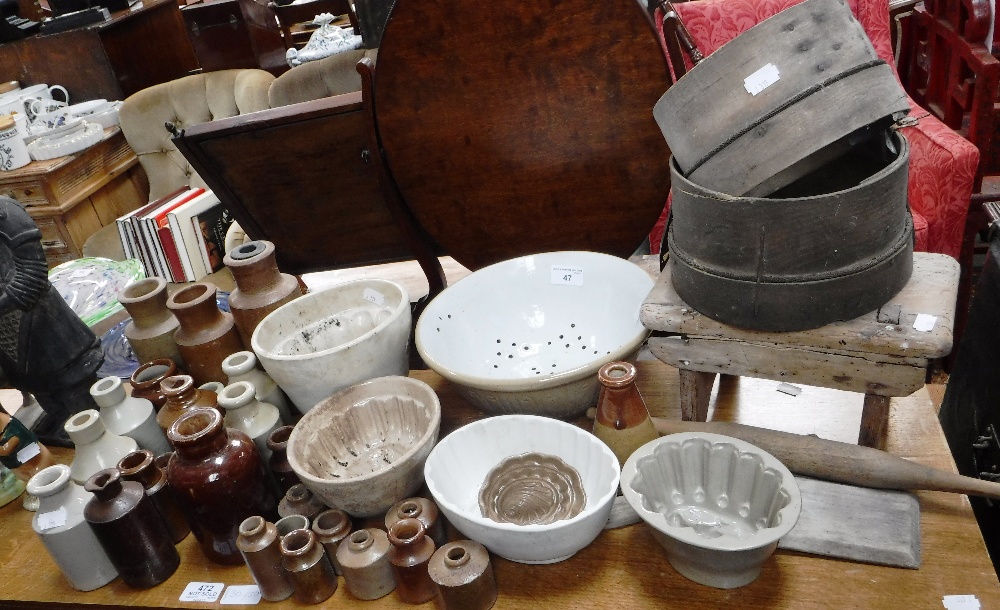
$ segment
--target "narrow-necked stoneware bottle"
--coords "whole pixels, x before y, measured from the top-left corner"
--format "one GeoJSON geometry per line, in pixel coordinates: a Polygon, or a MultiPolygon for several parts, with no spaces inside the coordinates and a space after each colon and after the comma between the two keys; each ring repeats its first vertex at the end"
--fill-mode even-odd
{"type": "Polygon", "coordinates": [[[115,467],[98,472],[88,479],[84,489],[94,494],[84,509],[84,516],[125,583],[130,587],[144,589],[160,584],[172,575],[180,564],[180,557],[163,522],[141,484],[123,479],[115,467]]]}
{"type": "Polygon", "coordinates": [[[338,583],[337,577],[322,545],[317,542],[312,530],[300,529],[291,532],[281,538],[280,547],[283,558],[282,563],[285,570],[290,576],[295,588],[294,599],[300,604],[317,604],[331,597],[336,590],[338,583]]]}
{"type": "Polygon", "coordinates": [[[262,240],[258,240],[245,243],[230,250],[224,258],[224,263],[232,273],[236,286],[229,296],[229,304],[244,344],[249,346],[252,334],[262,319],[280,306],[302,295],[298,281],[292,276],[280,272],[275,261],[275,248],[272,242],[262,240]]]}
{"type": "Polygon", "coordinates": [[[225,411],[224,422],[227,427],[234,428],[247,434],[258,448],[265,463],[269,460],[271,452],[267,445],[267,439],[273,431],[284,425],[275,406],[257,400],[254,386],[248,381],[238,381],[227,386],[217,395],[218,405],[225,411]]]}
{"type": "Polygon", "coordinates": [[[173,313],[167,309],[167,283],[165,279],[157,277],[150,277],[136,282],[128,286],[118,295],[118,299],[131,316],[131,321],[126,325],[124,333],[140,364],[163,358],[167,358],[178,363],[184,363],[174,338],[174,334],[179,324],[173,313]]]}
{"type": "Polygon", "coordinates": [[[188,535],[190,528],[172,490],[167,483],[166,474],[161,468],[156,465],[153,453],[148,450],[140,450],[131,453],[122,458],[117,464],[117,468],[124,479],[142,484],[146,492],[167,528],[174,543],[178,543],[188,535]]]}
{"type": "Polygon", "coordinates": [[[217,408],[217,395],[213,392],[196,388],[193,378],[188,375],[177,375],[163,380],[160,385],[163,392],[167,399],[164,405],[157,414],[157,424],[166,432],[170,427],[183,413],[195,408],[217,408]]]}
{"type": "Polygon", "coordinates": [[[211,381],[226,382],[226,377],[221,368],[222,361],[228,356],[244,349],[232,315],[219,309],[216,299],[216,286],[207,282],[199,282],[181,289],[168,298],[167,306],[177,318],[180,324],[174,336],[188,372],[194,378],[196,386],[211,381]]]}
{"type": "Polygon", "coordinates": [[[609,446],[618,459],[620,467],[635,450],[650,441],[659,438],[646,406],[635,384],[636,374],[635,366],[627,362],[611,362],[601,367],[597,373],[602,386],[597,407],[597,412],[592,433],[609,446]]]}
{"type": "Polygon", "coordinates": [[[498,592],[488,550],[482,545],[472,540],[461,540],[446,544],[437,550],[431,558],[428,568],[429,575],[437,586],[440,597],[437,603],[443,610],[487,610],[495,604],[498,592]]]}
{"type": "Polygon", "coordinates": [[[268,601],[281,601],[292,595],[294,588],[290,577],[283,567],[278,534],[274,524],[259,516],[252,516],[244,520],[240,525],[237,546],[263,598],[268,601]]]}
{"type": "Polygon", "coordinates": [[[156,454],[171,451],[164,432],[157,423],[155,411],[151,402],[145,399],[127,395],[120,379],[116,377],[108,377],[98,381],[91,387],[90,392],[99,408],[100,417],[106,428],[111,433],[132,438],[141,449],[148,449],[156,454]]]}
{"type": "Polygon", "coordinates": [[[87,409],[73,416],[65,423],[64,427],[75,446],[74,456],[70,467],[72,480],[82,485],[96,473],[109,468],[114,468],[120,459],[138,448],[136,441],[130,438],[114,434],[106,430],[98,411],[94,409],[87,409]]]}
{"type": "Polygon", "coordinates": [[[337,549],[336,557],[348,590],[357,598],[363,600],[373,600],[386,596],[396,588],[396,581],[393,568],[387,556],[391,546],[386,533],[380,529],[370,528],[353,532],[337,549]]]}
{"type": "Polygon", "coordinates": [[[39,471],[28,481],[27,492],[39,498],[39,506],[32,520],[32,527],[51,557],[72,587],[81,591],[90,591],[103,586],[116,578],[118,573],[90,526],[84,519],[84,508],[93,495],[71,480],[69,467],[63,464],[55,464],[39,471]]]}
{"type": "Polygon", "coordinates": [[[294,514],[300,514],[305,516],[312,522],[327,508],[320,499],[316,496],[304,485],[300,483],[289,489],[279,503],[278,511],[280,516],[282,517],[294,514]]]}
{"type": "Polygon", "coordinates": [[[406,518],[414,518],[422,522],[425,528],[425,532],[434,542],[436,546],[441,546],[447,542],[446,530],[438,508],[434,502],[426,498],[414,497],[402,500],[390,508],[387,512],[384,520],[386,531],[390,529],[393,523],[406,518]]]}
{"type": "Polygon", "coordinates": [[[342,574],[337,556],[337,550],[343,540],[348,537],[352,530],[353,524],[349,515],[341,509],[329,509],[321,512],[315,516],[312,522],[312,529],[318,540],[324,547],[338,575],[342,574]]]}
{"type": "Polygon", "coordinates": [[[389,551],[388,558],[393,567],[397,585],[396,589],[399,599],[406,603],[419,604],[432,600],[437,594],[437,588],[428,573],[428,563],[435,550],[434,542],[426,535],[423,524],[418,519],[404,519],[394,523],[388,532],[388,539],[392,547],[389,551]]]}
{"type": "Polygon", "coordinates": [[[272,451],[268,464],[270,470],[283,494],[293,486],[301,481],[292,468],[287,457],[287,445],[290,434],[294,427],[290,425],[286,425],[274,430],[268,438],[267,442],[268,448],[272,451]]]}
{"type": "Polygon", "coordinates": [[[251,351],[241,351],[228,356],[222,363],[223,372],[227,375],[230,384],[240,381],[248,381],[254,385],[257,399],[262,402],[272,404],[278,409],[283,422],[290,424],[295,423],[301,414],[291,408],[289,400],[283,391],[271,377],[263,370],[257,366],[258,362],[256,355],[251,351]]]}
{"type": "Polygon", "coordinates": [[[167,467],[168,481],[204,553],[209,560],[224,564],[239,564],[244,561],[236,545],[240,525],[247,517],[260,516],[272,521],[277,518],[277,499],[268,480],[267,472],[256,446],[243,432],[223,426],[223,415],[215,408],[194,408],[181,415],[168,429],[168,438],[176,449],[167,467]]]}
{"type": "Polygon", "coordinates": [[[166,402],[166,397],[162,392],[160,385],[163,380],[174,375],[184,374],[172,359],[156,359],[139,366],[130,377],[131,393],[132,397],[148,399],[153,405],[155,410],[159,411],[166,402]]]}

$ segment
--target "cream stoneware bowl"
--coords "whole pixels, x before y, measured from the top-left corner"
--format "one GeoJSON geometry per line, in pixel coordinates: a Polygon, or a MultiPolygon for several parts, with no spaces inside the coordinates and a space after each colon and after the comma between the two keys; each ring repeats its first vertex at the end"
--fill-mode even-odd
{"type": "Polygon", "coordinates": [[[409,298],[405,289],[397,283],[378,279],[364,279],[342,283],[321,291],[304,295],[278,308],[263,319],[251,336],[251,346],[262,366],[302,413],[306,413],[321,400],[350,385],[381,376],[407,374],[409,365],[408,351],[411,314],[409,298]]]}
{"type": "MultiPolygon", "coordinates": [[[[605,444],[585,430],[555,419],[529,415],[503,415],[476,421],[448,434],[431,452],[424,467],[424,475],[428,488],[442,513],[465,536],[482,544],[495,554],[513,561],[531,564],[553,563],[565,560],[592,542],[601,532],[608,519],[619,482],[619,467],[616,457],[605,444]],[[492,470],[507,459],[524,453],[539,453],[558,457],[580,474],[587,501],[582,511],[574,517],[542,525],[499,522],[483,516],[479,501],[480,490],[492,470]]],[[[556,490],[542,488],[542,495],[556,490]]]]}
{"type": "Polygon", "coordinates": [[[793,476],[784,465],[768,453],[742,440],[712,433],[680,433],[662,437],[643,445],[629,457],[622,469],[621,488],[626,500],[650,528],[656,541],[664,548],[668,560],[679,573],[700,584],[720,588],[736,588],[750,583],[759,576],[764,562],[775,550],[779,539],[793,529],[801,510],[801,495],[793,476]]]}
{"type": "Polygon", "coordinates": [[[599,253],[568,251],[525,256],[484,267],[450,286],[429,303],[417,323],[415,341],[420,355],[430,368],[457,386],[460,392],[481,410],[491,413],[535,414],[563,418],[576,417],[595,404],[599,390],[597,371],[605,362],[633,359],[649,332],[639,320],[639,308],[653,286],[653,279],[639,267],[623,259],[599,253]]]}
{"type": "Polygon", "coordinates": [[[288,440],[287,454],[290,465],[303,484],[329,507],[342,509],[354,517],[383,516],[394,504],[413,495],[422,486],[424,462],[439,436],[441,409],[437,395],[425,382],[405,377],[387,376],[349,387],[322,401],[296,424],[288,440]]]}

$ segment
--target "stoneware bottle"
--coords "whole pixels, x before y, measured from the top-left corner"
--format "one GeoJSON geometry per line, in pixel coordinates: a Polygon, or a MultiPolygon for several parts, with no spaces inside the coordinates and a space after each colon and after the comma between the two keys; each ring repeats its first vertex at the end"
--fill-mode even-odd
{"type": "Polygon", "coordinates": [[[338,583],[337,577],[322,545],[317,542],[312,530],[298,529],[281,538],[280,547],[283,558],[282,563],[285,570],[290,576],[295,588],[294,599],[301,604],[317,604],[331,597],[336,590],[338,583]]]}
{"type": "Polygon", "coordinates": [[[118,297],[119,302],[125,307],[132,319],[126,326],[124,333],[140,364],[144,364],[159,359],[170,359],[175,362],[183,364],[183,360],[174,338],[174,333],[180,324],[174,315],[166,306],[167,300],[166,280],[159,277],[151,277],[136,282],[126,287],[118,297]]]}
{"type": "Polygon", "coordinates": [[[84,516],[125,583],[130,587],[144,589],[160,584],[172,575],[180,564],[180,557],[163,522],[141,484],[123,479],[117,469],[110,468],[94,474],[86,483],[85,489],[94,494],[84,509],[84,516]]]}
{"type": "Polygon", "coordinates": [[[287,457],[287,445],[293,426],[287,425],[274,430],[268,438],[267,445],[271,453],[268,463],[269,468],[283,494],[293,486],[301,481],[292,468],[287,457]]]}
{"type": "Polygon", "coordinates": [[[488,551],[483,545],[471,540],[462,540],[446,544],[437,550],[431,559],[428,568],[429,575],[437,586],[440,597],[437,605],[444,610],[487,610],[493,606],[497,599],[498,591],[488,551]]]}
{"type": "Polygon", "coordinates": [[[272,378],[263,370],[257,366],[258,362],[255,354],[251,351],[241,351],[228,356],[222,363],[223,372],[227,375],[230,384],[240,381],[248,381],[254,385],[257,399],[262,402],[271,404],[278,408],[282,421],[290,424],[295,422],[298,418],[298,411],[292,409],[286,395],[272,378]]]}
{"type": "Polygon", "coordinates": [[[236,545],[240,525],[247,517],[260,516],[273,521],[277,516],[277,499],[272,490],[264,464],[255,445],[244,433],[224,427],[222,414],[215,408],[195,408],[184,413],[171,426],[167,436],[176,449],[167,467],[168,483],[175,490],[178,501],[206,557],[213,562],[225,564],[241,564],[243,560],[236,545]]]}
{"type": "Polygon", "coordinates": [[[246,518],[240,525],[237,546],[252,576],[260,591],[262,598],[268,601],[281,601],[292,595],[294,587],[288,574],[283,567],[278,534],[274,525],[258,515],[246,518]]]}
{"type": "MultiPolygon", "coordinates": [[[[342,575],[337,556],[337,550],[343,540],[348,537],[352,530],[353,524],[349,515],[341,509],[328,509],[316,515],[312,522],[312,529],[318,540],[324,547],[338,575],[342,575]]],[[[298,485],[292,489],[298,489],[298,485]]]]}
{"type": "Polygon", "coordinates": [[[99,408],[101,420],[109,432],[134,439],[141,449],[147,449],[157,454],[171,451],[164,432],[157,423],[155,411],[151,402],[145,399],[127,395],[120,379],[116,377],[109,377],[100,380],[91,387],[90,392],[99,408]]]}
{"type": "Polygon", "coordinates": [[[289,489],[279,503],[278,510],[279,515],[283,517],[294,514],[300,514],[305,516],[312,522],[327,508],[320,499],[313,494],[310,490],[300,483],[289,489]]]}
{"type": "Polygon", "coordinates": [[[426,535],[423,524],[418,519],[403,519],[394,523],[388,532],[388,539],[391,545],[388,555],[389,560],[392,565],[397,584],[396,591],[400,600],[406,603],[419,604],[429,601],[437,595],[436,586],[428,574],[428,563],[435,550],[434,542],[426,535]]]}
{"type": "Polygon", "coordinates": [[[653,424],[644,401],[635,384],[636,374],[635,366],[627,362],[611,362],[601,367],[598,372],[601,388],[593,430],[593,434],[609,446],[618,459],[620,467],[636,449],[659,436],[653,424]]]}
{"type": "Polygon", "coordinates": [[[75,447],[74,457],[71,464],[71,476],[75,482],[82,485],[96,473],[105,469],[114,468],[120,459],[138,448],[136,441],[130,438],[114,434],[107,431],[96,409],[87,409],[73,416],[66,422],[64,427],[75,447]]]}
{"type": "Polygon", "coordinates": [[[275,259],[275,248],[272,242],[261,240],[245,243],[230,250],[224,258],[224,263],[232,273],[236,286],[229,295],[229,304],[244,344],[248,346],[253,332],[264,317],[282,305],[302,295],[298,282],[293,276],[279,272],[275,259]]]}
{"type": "Polygon", "coordinates": [[[428,499],[420,497],[414,497],[402,500],[390,508],[387,512],[384,520],[386,531],[390,529],[393,523],[403,519],[410,518],[418,519],[424,526],[425,532],[434,542],[436,547],[447,543],[447,536],[443,521],[440,516],[438,508],[434,502],[428,499]]]}
{"type": "Polygon", "coordinates": [[[199,282],[181,289],[168,298],[167,305],[177,318],[180,324],[174,336],[188,372],[194,378],[196,386],[211,381],[226,382],[226,377],[221,368],[222,361],[228,356],[244,349],[232,315],[219,309],[216,300],[216,286],[207,282],[199,282]]]}
{"type": "Polygon", "coordinates": [[[353,532],[338,548],[336,556],[348,590],[357,598],[363,600],[373,600],[386,596],[396,588],[396,581],[393,568],[388,558],[388,553],[391,546],[386,533],[380,529],[372,528],[353,532]]]}
{"type": "Polygon", "coordinates": [[[310,520],[303,515],[298,514],[294,514],[279,518],[275,523],[279,538],[281,538],[298,529],[310,529],[310,520]]]}
{"type": "Polygon", "coordinates": [[[92,591],[114,580],[119,575],[90,526],[84,519],[84,508],[93,495],[71,480],[69,467],[61,463],[42,469],[28,481],[27,492],[39,498],[39,506],[32,520],[32,528],[49,554],[72,587],[81,591],[92,591]]]}
{"type": "Polygon", "coordinates": [[[131,393],[133,397],[149,400],[153,405],[155,410],[159,411],[166,402],[166,397],[162,392],[160,385],[163,380],[172,376],[183,374],[172,359],[157,359],[139,366],[130,377],[131,393]]]}
{"type": "Polygon", "coordinates": [[[183,413],[195,408],[217,408],[217,395],[213,392],[196,388],[193,378],[188,375],[178,375],[164,379],[161,383],[161,389],[167,400],[163,406],[157,414],[157,424],[166,432],[170,427],[183,413]]]}
{"type": "Polygon", "coordinates": [[[227,386],[221,382],[215,381],[211,381],[206,383],[205,383],[198,386],[198,389],[207,391],[211,391],[217,395],[227,386]]]}
{"type": "Polygon", "coordinates": [[[271,451],[267,446],[267,439],[273,431],[284,425],[275,406],[257,400],[254,386],[248,381],[239,381],[225,387],[217,396],[218,404],[225,411],[224,422],[225,426],[239,430],[251,438],[257,447],[265,463],[269,460],[271,451]]]}
{"type": "Polygon", "coordinates": [[[165,472],[156,465],[153,453],[148,450],[141,450],[131,453],[122,458],[117,464],[117,468],[124,479],[142,484],[148,497],[152,500],[154,506],[166,526],[171,538],[175,544],[184,539],[190,531],[190,527],[176,500],[173,490],[168,486],[165,472]]]}

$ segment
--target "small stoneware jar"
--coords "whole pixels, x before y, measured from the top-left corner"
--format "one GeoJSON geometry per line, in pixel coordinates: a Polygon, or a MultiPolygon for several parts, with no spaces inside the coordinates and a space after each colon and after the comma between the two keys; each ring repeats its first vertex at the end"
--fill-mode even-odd
{"type": "Polygon", "coordinates": [[[196,388],[192,377],[188,375],[179,375],[165,378],[161,383],[161,389],[167,400],[163,406],[157,414],[157,423],[165,432],[184,413],[195,408],[217,408],[217,395],[213,392],[196,388]]]}
{"type": "Polygon", "coordinates": [[[43,469],[30,478],[27,487],[28,493],[39,498],[39,506],[32,520],[32,527],[51,557],[72,587],[81,591],[91,591],[109,583],[117,577],[118,573],[90,526],[84,519],[84,508],[93,495],[71,480],[69,466],[57,464],[43,469]]]}
{"type": "Polygon", "coordinates": [[[206,391],[210,391],[218,395],[226,387],[223,383],[216,381],[212,381],[205,383],[198,386],[198,389],[206,391]]]}
{"type": "Polygon", "coordinates": [[[124,333],[140,364],[163,358],[167,358],[178,363],[184,363],[174,338],[174,333],[180,324],[167,306],[167,281],[159,277],[150,277],[128,285],[117,297],[131,317],[131,321],[126,325],[124,333]]]}
{"type": "Polygon", "coordinates": [[[435,546],[432,540],[426,536],[423,524],[418,519],[405,519],[395,522],[387,533],[391,548],[387,556],[393,568],[397,584],[396,591],[400,600],[406,603],[419,604],[429,601],[437,595],[437,588],[428,573],[428,563],[435,550],[435,546]]]}
{"type": "Polygon", "coordinates": [[[209,560],[224,564],[238,564],[244,562],[236,544],[240,524],[248,517],[261,516],[270,521],[277,517],[277,500],[268,481],[266,469],[253,442],[242,432],[224,427],[222,414],[217,409],[195,408],[184,413],[172,425],[167,435],[176,450],[167,467],[168,484],[175,490],[177,499],[204,553],[209,560]]]}
{"type": "Polygon", "coordinates": [[[446,544],[437,550],[431,558],[427,571],[438,588],[439,596],[438,605],[444,610],[487,610],[495,604],[498,593],[495,579],[487,548],[478,543],[470,540],[462,540],[446,544]]]}
{"type": "Polygon", "coordinates": [[[283,517],[294,514],[300,514],[306,516],[311,522],[315,520],[318,515],[327,508],[320,499],[316,496],[304,485],[300,483],[289,489],[279,503],[278,512],[281,517],[283,517]]]}
{"type": "Polygon", "coordinates": [[[177,318],[180,324],[174,336],[187,370],[197,385],[211,381],[226,382],[226,377],[221,368],[222,361],[228,356],[244,349],[232,315],[219,309],[216,299],[217,288],[209,282],[199,282],[181,289],[168,298],[167,307],[177,318]]]}
{"type": "Polygon", "coordinates": [[[269,460],[271,451],[267,446],[267,439],[273,431],[284,425],[275,406],[257,400],[254,386],[248,381],[238,381],[227,386],[217,395],[218,405],[225,411],[224,422],[227,427],[234,428],[243,432],[253,440],[265,462],[269,460]]]}
{"type": "Polygon", "coordinates": [[[282,421],[288,424],[294,423],[300,415],[297,410],[292,409],[286,395],[272,378],[265,371],[258,367],[258,360],[253,351],[241,351],[230,355],[222,363],[223,372],[227,375],[230,384],[240,381],[247,381],[253,384],[256,391],[256,396],[259,401],[274,405],[280,412],[282,421]]]}
{"type": "Polygon", "coordinates": [[[390,529],[393,523],[406,518],[414,518],[424,524],[425,532],[434,542],[436,547],[447,543],[447,537],[445,527],[437,506],[433,501],[419,496],[402,500],[390,508],[387,512],[384,520],[386,531],[390,529]]]}
{"type": "Polygon", "coordinates": [[[85,489],[95,495],[84,508],[84,516],[125,583],[132,588],[148,588],[163,582],[175,572],[180,563],[180,557],[163,522],[141,484],[121,479],[118,469],[110,468],[94,474],[85,485],[85,489]]]}
{"type": "Polygon", "coordinates": [[[282,564],[286,572],[290,575],[295,587],[294,598],[300,604],[317,604],[329,598],[336,590],[338,584],[337,577],[322,545],[317,542],[313,531],[301,529],[293,531],[281,538],[280,547],[283,558],[282,564]]]}
{"type": "Polygon", "coordinates": [[[70,467],[73,480],[79,484],[84,484],[97,472],[114,467],[122,457],[138,449],[136,441],[130,438],[114,434],[107,431],[97,410],[87,409],[73,416],[65,423],[64,427],[75,447],[74,457],[70,467]]]}
{"type": "Polygon", "coordinates": [[[390,546],[386,532],[376,528],[354,531],[338,548],[336,556],[348,590],[357,598],[363,600],[373,600],[386,596],[396,588],[396,582],[394,570],[388,558],[390,546]]]}
{"type": "Polygon", "coordinates": [[[337,550],[343,540],[348,537],[352,530],[353,525],[350,516],[344,511],[340,509],[328,509],[315,516],[312,523],[312,529],[318,540],[324,547],[338,575],[342,574],[337,556],[337,550]]]}
{"type": "Polygon", "coordinates": [[[167,483],[166,473],[156,465],[152,452],[145,450],[140,450],[127,455],[118,462],[117,468],[124,479],[142,484],[147,494],[167,528],[172,540],[176,544],[185,538],[191,530],[179,506],[172,490],[167,483]]]}
{"type": "Polygon", "coordinates": [[[629,362],[611,362],[602,366],[598,372],[601,389],[597,405],[597,410],[592,432],[609,447],[619,460],[619,466],[623,465],[634,451],[648,442],[659,438],[643,399],[636,386],[637,368],[629,362]]]}
{"type": "Polygon", "coordinates": [[[116,377],[108,377],[98,381],[90,388],[90,392],[99,408],[100,417],[106,428],[111,433],[132,438],[141,449],[148,449],[156,454],[166,452],[170,450],[165,434],[158,424],[156,418],[156,413],[151,402],[145,399],[127,395],[120,379],[116,377]]]}
{"type": "Polygon", "coordinates": [[[153,405],[155,410],[159,411],[166,402],[166,396],[161,392],[160,383],[166,378],[183,373],[172,359],[156,359],[139,366],[130,377],[131,393],[133,397],[149,400],[153,405]]]}
{"type": "Polygon", "coordinates": [[[278,519],[275,523],[279,538],[283,537],[293,531],[300,529],[310,529],[310,520],[303,515],[297,514],[292,514],[278,519]]]}
{"type": "Polygon", "coordinates": [[[240,525],[237,546],[244,559],[259,590],[262,598],[268,601],[281,601],[292,595],[294,588],[289,575],[283,568],[279,537],[274,525],[258,515],[246,518],[240,525]]]}
{"type": "Polygon", "coordinates": [[[267,440],[267,445],[271,452],[268,465],[271,472],[283,494],[293,486],[301,481],[290,465],[287,455],[287,445],[289,437],[294,427],[290,425],[285,425],[273,431],[267,440]]]}
{"type": "Polygon", "coordinates": [[[273,242],[258,240],[245,243],[230,250],[224,258],[224,263],[232,273],[236,286],[229,295],[229,304],[244,344],[249,346],[252,334],[261,320],[280,306],[302,295],[298,281],[293,276],[279,272],[275,259],[275,248],[273,242]]]}

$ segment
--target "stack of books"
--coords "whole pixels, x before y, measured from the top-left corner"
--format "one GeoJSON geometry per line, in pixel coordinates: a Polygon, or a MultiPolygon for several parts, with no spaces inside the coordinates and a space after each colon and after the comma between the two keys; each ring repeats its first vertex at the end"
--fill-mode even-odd
{"type": "Polygon", "coordinates": [[[174,283],[197,281],[223,267],[225,235],[233,221],[231,214],[211,191],[200,188],[185,187],[117,219],[117,227],[126,256],[140,260],[148,277],[157,276],[174,283]]]}

